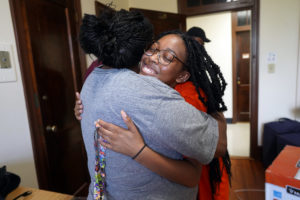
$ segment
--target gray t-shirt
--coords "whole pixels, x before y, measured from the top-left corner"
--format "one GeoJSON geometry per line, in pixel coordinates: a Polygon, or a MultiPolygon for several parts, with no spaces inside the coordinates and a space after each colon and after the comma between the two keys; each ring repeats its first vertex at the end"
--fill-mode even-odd
{"type": "MultiPolygon", "coordinates": [[[[96,68],[89,76],[85,83],[81,92],[81,96],[84,108],[81,121],[83,137],[88,158],[88,166],[91,178],[91,183],[89,193],[89,200],[93,199],[93,188],[95,159],[94,140],[95,121],[99,118],[104,120],[126,128],[126,126],[121,118],[120,111],[123,110],[131,117],[139,129],[145,141],[150,148],[168,157],[175,159],[182,159],[184,155],[195,159],[204,164],[209,163],[213,157],[217,145],[218,137],[218,126],[216,121],[212,118],[204,113],[199,111],[189,104],[173,89],[155,78],[139,75],[127,69],[104,69],[96,68]]],[[[127,156],[112,151],[107,149],[106,154],[106,193],[108,199],[123,200],[133,200],[137,199],[150,200],[183,200],[196,199],[197,187],[189,188],[170,181],[160,176],[141,165],[127,156]]],[[[184,176],[184,170],[181,175],[184,176]]]]}

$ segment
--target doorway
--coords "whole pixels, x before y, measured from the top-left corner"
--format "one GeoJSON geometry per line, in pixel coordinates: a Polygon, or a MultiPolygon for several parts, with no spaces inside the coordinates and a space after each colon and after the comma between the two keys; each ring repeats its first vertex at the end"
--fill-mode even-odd
{"type": "Polygon", "coordinates": [[[232,12],[232,56],[232,60],[233,68],[232,66],[233,83],[232,88],[233,86],[233,122],[249,122],[250,116],[251,115],[250,110],[250,70],[251,48],[250,43],[251,27],[251,10],[245,10],[239,11],[232,12]]]}
{"type": "Polygon", "coordinates": [[[262,148],[258,146],[258,50],[259,38],[258,34],[259,30],[259,0],[251,0],[245,1],[239,0],[221,1],[223,2],[215,1],[209,1],[210,3],[206,5],[202,5],[203,1],[199,0],[195,0],[193,5],[189,4],[190,1],[184,1],[178,0],[178,9],[179,13],[187,14],[187,17],[198,15],[217,13],[228,11],[233,12],[239,10],[251,10],[251,30],[250,35],[251,39],[250,42],[251,46],[250,57],[250,95],[250,102],[249,100],[250,107],[249,111],[250,115],[250,157],[257,159],[261,159],[261,152],[262,148]]]}
{"type": "Polygon", "coordinates": [[[250,135],[250,118],[251,114],[250,110],[251,86],[250,68],[251,58],[251,10],[242,10],[240,11],[235,11],[231,12],[232,41],[232,100],[233,104],[232,109],[232,124],[228,124],[228,148],[232,155],[240,157],[250,157],[250,142],[251,144],[250,135]]]}
{"type": "MultiPolygon", "coordinates": [[[[231,156],[249,157],[250,145],[250,127],[249,120],[245,123],[241,123],[237,124],[236,122],[232,123],[233,119],[233,106],[237,104],[233,100],[233,86],[236,82],[232,80],[234,76],[233,62],[232,57],[236,52],[236,50],[233,50],[232,41],[232,12],[228,11],[210,14],[197,16],[188,18],[188,28],[195,26],[201,27],[205,32],[207,38],[212,41],[205,43],[205,47],[208,53],[214,62],[219,65],[227,84],[224,97],[225,104],[227,105],[228,110],[224,113],[228,123],[227,133],[228,145],[228,151],[231,156]]],[[[249,48],[243,49],[241,50],[242,54],[249,53],[243,56],[248,59],[243,59],[248,61],[248,65],[247,69],[250,70],[249,65],[250,65],[249,61],[250,59],[249,48]]],[[[248,35],[249,37],[247,41],[249,47],[250,39],[250,34],[248,30],[248,35]]],[[[248,101],[246,106],[249,110],[249,100],[248,101]]],[[[249,82],[249,71],[246,77],[248,77],[247,81],[249,82]]],[[[248,93],[246,98],[249,99],[249,92],[248,93]]],[[[240,73],[244,76],[244,71],[240,73]]]]}
{"type": "Polygon", "coordinates": [[[89,181],[86,157],[82,139],[80,126],[74,117],[73,110],[75,95],[75,91],[78,91],[81,84],[81,66],[85,61],[82,56],[76,39],[78,34],[79,26],[78,16],[81,16],[80,0],[10,0],[11,12],[12,12],[21,70],[26,98],[36,168],[39,186],[42,189],[75,195],[86,195],[89,181]]]}

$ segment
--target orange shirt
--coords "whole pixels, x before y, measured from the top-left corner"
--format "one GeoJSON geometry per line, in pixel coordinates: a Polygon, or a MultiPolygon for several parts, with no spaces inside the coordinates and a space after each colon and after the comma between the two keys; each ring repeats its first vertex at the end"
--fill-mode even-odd
{"type": "MultiPolygon", "coordinates": [[[[185,101],[189,103],[199,110],[204,111],[202,112],[207,112],[207,108],[205,106],[200,100],[198,96],[198,94],[195,87],[192,82],[188,81],[188,82],[181,84],[177,84],[175,88],[181,95],[185,100],[185,101]]],[[[198,200],[212,200],[212,191],[210,186],[209,171],[209,165],[204,165],[203,167],[202,165],[201,177],[199,183],[198,200]]],[[[221,173],[222,175],[221,182],[219,185],[219,187],[214,195],[214,200],[228,200],[229,198],[229,184],[228,175],[226,171],[221,157],[219,157],[220,169],[222,169],[221,173]]],[[[204,93],[200,88],[200,92],[201,96],[205,97],[204,93]]]]}

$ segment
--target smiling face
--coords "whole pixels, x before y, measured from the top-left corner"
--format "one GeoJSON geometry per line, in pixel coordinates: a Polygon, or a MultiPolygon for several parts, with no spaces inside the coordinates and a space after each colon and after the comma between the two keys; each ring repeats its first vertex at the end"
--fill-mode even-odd
{"type": "Polygon", "coordinates": [[[186,48],[183,40],[178,35],[170,34],[163,37],[153,44],[150,48],[153,55],[146,55],[147,52],[143,55],[141,60],[140,67],[140,74],[145,75],[152,76],[157,78],[171,87],[175,87],[176,84],[184,82],[188,79],[190,75],[185,68],[182,62],[186,62],[186,48]],[[172,55],[175,56],[172,60],[172,55]]]}

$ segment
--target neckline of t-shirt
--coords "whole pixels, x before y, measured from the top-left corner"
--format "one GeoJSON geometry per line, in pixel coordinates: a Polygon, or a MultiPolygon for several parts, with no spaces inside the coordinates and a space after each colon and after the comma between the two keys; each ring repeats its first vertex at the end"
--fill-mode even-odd
{"type": "Polygon", "coordinates": [[[94,72],[101,73],[112,73],[124,71],[131,71],[130,69],[124,68],[121,69],[115,68],[104,69],[100,67],[96,67],[94,70],[96,71],[94,72]]]}

